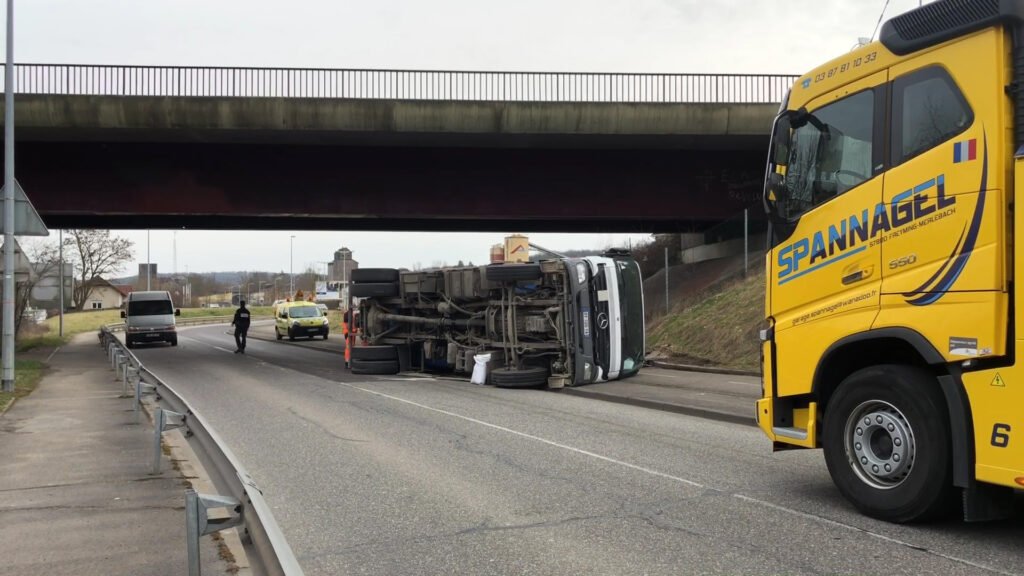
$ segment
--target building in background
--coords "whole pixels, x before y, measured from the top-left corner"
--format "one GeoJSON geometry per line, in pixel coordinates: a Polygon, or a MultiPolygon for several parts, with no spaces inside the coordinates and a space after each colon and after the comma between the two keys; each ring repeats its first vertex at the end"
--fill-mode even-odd
{"type": "MultiPolygon", "coordinates": [[[[32,307],[50,311],[54,313],[60,309],[60,275],[57,267],[38,264],[33,264],[39,277],[32,289],[30,303],[32,307]]],[[[65,310],[74,309],[73,297],[74,279],[74,267],[72,263],[65,261],[63,278],[64,284],[64,302],[65,310]]]]}
{"type": "Polygon", "coordinates": [[[121,308],[126,300],[128,294],[132,291],[133,287],[126,285],[115,285],[100,277],[95,277],[88,282],[93,286],[81,308],[84,311],[117,308],[121,308]]]}
{"type": "Polygon", "coordinates": [[[149,276],[151,289],[157,289],[158,281],[158,268],[156,263],[138,263],[138,275],[135,284],[135,290],[147,290],[147,269],[149,276]]]}
{"type": "Polygon", "coordinates": [[[350,281],[352,270],[359,268],[358,262],[353,259],[352,251],[345,246],[335,251],[333,261],[327,263],[328,270],[326,280],[316,282],[316,301],[327,304],[331,308],[344,308],[344,304],[347,300],[347,286],[350,281]]]}
{"type": "Polygon", "coordinates": [[[352,251],[345,246],[335,251],[333,261],[328,263],[328,282],[346,282],[350,277],[352,270],[358,268],[358,262],[354,260],[352,251]]]}

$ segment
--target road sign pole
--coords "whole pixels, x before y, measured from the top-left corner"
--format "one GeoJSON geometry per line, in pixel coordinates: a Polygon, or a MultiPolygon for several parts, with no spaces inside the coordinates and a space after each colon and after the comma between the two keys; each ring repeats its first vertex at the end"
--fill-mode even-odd
{"type": "Polygon", "coordinates": [[[664,259],[665,263],[664,267],[665,285],[665,306],[666,314],[670,313],[669,285],[669,250],[667,246],[664,249],[664,259]]]}
{"type": "Polygon", "coordinates": [[[59,336],[63,339],[64,333],[65,289],[64,270],[63,247],[63,229],[59,229],[59,287],[59,336]]]}
{"type": "Polygon", "coordinates": [[[5,148],[5,175],[3,224],[4,228],[3,260],[4,264],[3,278],[2,343],[0,350],[2,357],[2,389],[6,392],[14,392],[14,306],[15,292],[14,234],[14,197],[15,193],[14,154],[13,30],[13,0],[7,0],[5,87],[5,128],[4,132],[5,148]]]}

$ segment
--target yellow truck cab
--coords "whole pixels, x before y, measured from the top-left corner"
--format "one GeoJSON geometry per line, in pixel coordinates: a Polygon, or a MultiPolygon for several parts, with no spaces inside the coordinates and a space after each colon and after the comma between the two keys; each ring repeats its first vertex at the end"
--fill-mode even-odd
{"type": "Polygon", "coordinates": [[[323,314],[315,302],[296,301],[282,303],[275,307],[275,333],[277,340],[281,340],[286,335],[291,341],[298,337],[306,337],[311,339],[317,336],[321,336],[326,340],[329,334],[328,318],[323,314]]]}
{"type": "Polygon", "coordinates": [[[1013,231],[1022,211],[1014,209],[1024,170],[1024,0],[939,0],[886,21],[877,40],[797,78],[774,123],[763,199],[771,223],[770,248],[766,258],[766,329],[762,331],[763,393],[756,407],[758,424],[777,449],[823,448],[827,467],[840,492],[865,514],[898,523],[939,516],[961,503],[966,520],[998,519],[1012,513],[1014,489],[1024,487],[1024,356],[1018,365],[1024,311],[1017,305],[1022,284],[1014,280],[1021,256],[1013,231]]]}

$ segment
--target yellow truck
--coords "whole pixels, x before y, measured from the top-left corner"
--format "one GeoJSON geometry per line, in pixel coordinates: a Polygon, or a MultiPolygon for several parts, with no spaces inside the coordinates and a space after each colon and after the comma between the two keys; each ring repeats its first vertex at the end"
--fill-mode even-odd
{"type": "Polygon", "coordinates": [[[1015,270],[1024,268],[1014,232],[1024,213],[1014,207],[1024,184],[1024,0],[939,0],[886,21],[877,40],[797,78],[774,123],[763,200],[771,222],[770,249],[766,258],[766,329],[762,331],[763,392],[756,406],[758,424],[777,449],[823,448],[826,465],[840,492],[865,514],[898,523],[932,518],[960,508],[966,520],[995,519],[1012,513],[1014,490],[1024,487],[1024,354],[1024,306],[1017,305],[1024,283],[1015,281],[1015,270]]]}

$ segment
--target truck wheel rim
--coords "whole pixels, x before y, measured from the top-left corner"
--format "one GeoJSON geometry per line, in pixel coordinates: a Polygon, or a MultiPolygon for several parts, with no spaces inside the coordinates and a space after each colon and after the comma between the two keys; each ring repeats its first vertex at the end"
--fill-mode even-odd
{"type": "Polygon", "coordinates": [[[903,413],[894,406],[884,401],[872,400],[861,404],[851,412],[847,420],[844,433],[845,447],[850,466],[862,481],[876,489],[889,489],[898,486],[905,481],[913,467],[916,455],[916,445],[912,428],[903,413]]]}

